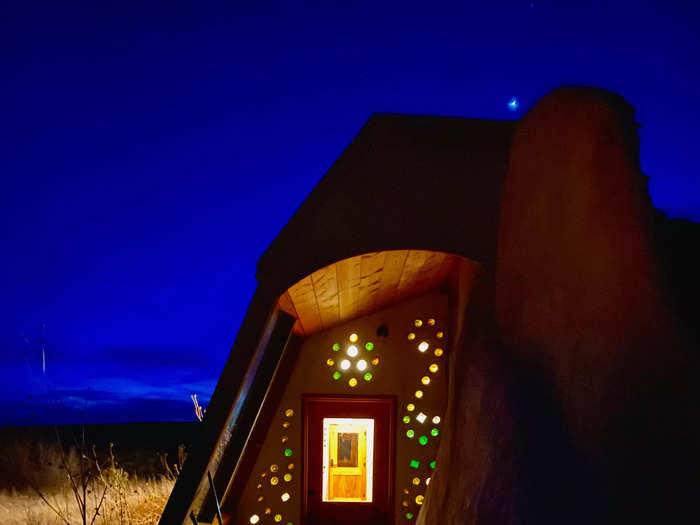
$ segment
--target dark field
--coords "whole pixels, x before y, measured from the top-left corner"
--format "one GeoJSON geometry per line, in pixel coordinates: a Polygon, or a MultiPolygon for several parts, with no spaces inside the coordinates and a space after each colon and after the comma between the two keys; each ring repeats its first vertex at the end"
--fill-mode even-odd
{"type": "Polygon", "coordinates": [[[152,423],[77,425],[57,427],[0,427],[0,512],[4,516],[3,523],[40,525],[58,523],[70,524],[83,522],[68,472],[80,484],[81,474],[87,481],[87,523],[98,508],[94,523],[106,525],[120,524],[149,525],[157,523],[181,464],[197,439],[201,422],[187,423],[152,423]],[[85,453],[81,464],[81,451],[85,453]]]}

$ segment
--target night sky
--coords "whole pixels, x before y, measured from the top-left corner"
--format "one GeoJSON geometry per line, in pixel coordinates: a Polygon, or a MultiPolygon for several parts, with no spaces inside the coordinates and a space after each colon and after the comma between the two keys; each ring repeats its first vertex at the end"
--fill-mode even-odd
{"type": "Polygon", "coordinates": [[[700,138],[700,16],[693,2],[657,2],[650,8],[639,2],[583,2],[589,7],[561,8],[550,2],[463,1],[461,9],[443,8],[433,2],[380,7],[381,2],[344,2],[341,7],[319,8],[324,2],[247,9],[166,2],[148,8],[117,1],[114,8],[79,7],[73,2],[55,2],[56,8],[19,0],[0,8],[0,128],[0,394],[4,400],[0,425],[125,421],[195,420],[188,394],[195,393],[207,404],[255,287],[256,260],[372,113],[383,112],[517,119],[542,95],[563,84],[595,85],[621,93],[638,111],[644,172],[649,175],[653,203],[671,216],[700,220],[700,161],[696,153],[700,138]],[[45,346],[45,371],[41,359],[42,339],[45,346]]]}

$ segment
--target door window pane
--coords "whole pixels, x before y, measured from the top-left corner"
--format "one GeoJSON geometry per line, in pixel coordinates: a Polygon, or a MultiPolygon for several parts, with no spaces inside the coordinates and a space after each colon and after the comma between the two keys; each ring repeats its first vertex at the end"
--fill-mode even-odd
{"type": "Polygon", "coordinates": [[[322,472],[323,479],[322,502],[372,502],[373,451],[374,441],[374,419],[337,418],[323,418],[323,457],[322,472]]]}

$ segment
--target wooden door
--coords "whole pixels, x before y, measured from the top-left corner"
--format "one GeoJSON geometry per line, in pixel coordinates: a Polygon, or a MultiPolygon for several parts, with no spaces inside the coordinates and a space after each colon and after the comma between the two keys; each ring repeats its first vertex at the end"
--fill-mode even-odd
{"type": "Polygon", "coordinates": [[[309,525],[332,525],[359,524],[388,525],[393,522],[394,424],[394,397],[363,398],[346,396],[304,396],[303,406],[304,428],[304,487],[302,507],[303,522],[309,525]]]}

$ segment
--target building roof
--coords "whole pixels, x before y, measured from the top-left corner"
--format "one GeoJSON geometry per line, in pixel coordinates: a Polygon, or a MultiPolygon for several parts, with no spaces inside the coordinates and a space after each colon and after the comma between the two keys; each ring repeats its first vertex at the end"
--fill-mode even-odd
{"type": "Polygon", "coordinates": [[[278,295],[313,272],[341,260],[362,254],[387,250],[425,250],[449,253],[482,262],[495,261],[501,183],[507,171],[509,143],[516,123],[509,121],[387,114],[377,114],[370,119],[294,214],[259,260],[257,274],[260,286],[273,289],[278,295]]]}

